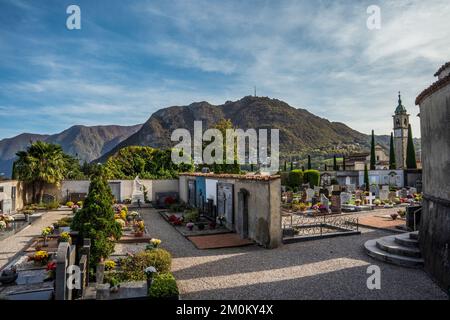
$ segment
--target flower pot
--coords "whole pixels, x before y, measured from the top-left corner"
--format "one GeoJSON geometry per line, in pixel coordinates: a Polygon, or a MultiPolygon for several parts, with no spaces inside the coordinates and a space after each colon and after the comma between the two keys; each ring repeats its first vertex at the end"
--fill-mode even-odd
{"type": "Polygon", "coordinates": [[[135,234],[135,237],[143,237],[144,233],[143,231],[137,231],[139,232],[135,232],[134,236],[135,234]]]}
{"type": "Polygon", "coordinates": [[[392,219],[392,220],[396,220],[398,218],[398,214],[396,213],[394,213],[390,215],[392,219]]]}

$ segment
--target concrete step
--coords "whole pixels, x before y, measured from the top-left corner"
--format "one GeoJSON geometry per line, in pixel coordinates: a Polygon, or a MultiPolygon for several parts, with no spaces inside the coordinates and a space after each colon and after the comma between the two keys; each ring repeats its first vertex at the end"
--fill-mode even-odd
{"type": "Polygon", "coordinates": [[[377,260],[397,265],[410,268],[422,268],[424,261],[420,258],[407,257],[394,254],[384,251],[377,247],[377,239],[372,240],[368,240],[364,245],[366,253],[377,260]]]}
{"type": "Polygon", "coordinates": [[[411,239],[409,233],[403,233],[405,234],[398,235],[395,237],[395,241],[400,245],[409,247],[418,248],[419,246],[418,240],[414,239],[411,239]]]}
{"type": "Polygon", "coordinates": [[[415,231],[410,233],[409,234],[410,239],[419,240],[419,231],[415,231]]]}
{"type": "Polygon", "coordinates": [[[380,249],[389,253],[395,254],[401,256],[419,258],[421,258],[421,253],[419,249],[418,248],[399,245],[395,240],[395,236],[388,236],[378,239],[376,242],[377,247],[380,249]]]}

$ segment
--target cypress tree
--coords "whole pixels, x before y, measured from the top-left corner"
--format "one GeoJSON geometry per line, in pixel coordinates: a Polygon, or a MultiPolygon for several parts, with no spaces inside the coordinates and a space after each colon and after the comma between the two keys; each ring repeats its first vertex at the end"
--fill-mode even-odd
{"type": "Polygon", "coordinates": [[[369,178],[367,164],[365,164],[364,169],[364,178],[365,190],[367,191],[371,190],[368,188],[370,187],[369,184],[369,178]]]}
{"type": "Polygon", "coordinates": [[[286,172],[287,170],[287,163],[285,159],[284,164],[284,170],[282,171],[286,172]]]}
{"type": "Polygon", "coordinates": [[[328,170],[327,165],[326,163],[325,165],[325,169],[323,170],[327,171],[328,170]]]}
{"type": "Polygon", "coordinates": [[[370,170],[375,170],[376,161],[375,156],[375,145],[374,130],[372,130],[371,145],[370,163],[370,170]]]}
{"type": "Polygon", "coordinates": [[[307,164],[308,170],[311,170],[312,166],[311,165],[311,157],[312,156],[308,155],[308,166],[307,164]]]}
{"type": "Polygon", "coordinates": [[[333,170],[336,171],[338,170],[337,163],[336,155],[334,155],[333,160],[333,170]]]}
{"type": "Polygon", "coordinates": [[[18,178],[18,176],[16,168],[16,161],[14,161],[13,164],[12,169],[12,173],[11,177],[13,180],[17,180],[18,178]]]}
{"type": "Polygon", "coordinates": [[[305,167],[303,165],[301,168],[302,171],[305,171],[305,167]]]}
{"type": "Polygon", "coordinates": [[[389,163],[389,169],[394,170],[396,169],[396,162],[394,146],[393,133],[391,132],[390,142],[390,146],[389,163]]]}
{"type": "Polygon", "coordinates": [[[413,141],[411,125],[409,123],[408,128],[408,133],[407,148],[406,163],[406,167],[409,169],[417,169],[417,166],[415,154],[415,149],[413,141]]]}
{"type": "Polygon", "coordinates": [[[291,172],[294,168],[293,167],[293,162],[291,162],[290,165],[290,170],[291,172]]]}
{"type": "Polygon", "coordinates": [[[343,167],[343,171],[347,170],[346,169],[346,164],[345,155],[343,155],[343,161],[342,165],[343,167]]]}

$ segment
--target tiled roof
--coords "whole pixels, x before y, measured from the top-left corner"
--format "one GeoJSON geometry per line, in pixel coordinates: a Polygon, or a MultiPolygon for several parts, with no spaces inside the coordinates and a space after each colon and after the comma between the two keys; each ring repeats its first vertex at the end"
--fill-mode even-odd
{"type": "Polygon", "coordinates": [[[448,62],[446,63],[439,68],[438,71],[433,75],[436,77],[444,70],[448,67],[450,67],[450,62],[448,62]]]}
{"type": "Polygon", "coordinates": [[[416,99],[415,102],[416,105],[420,105],[421,102],[426,98],[437,91],[448,85],[450,85],[450,73],[449,75],[435,82],[421,93],[419,95],[416,99]]]}
{"type": "Polygon", "coordinates": [[[249,174],[245,175],[235,174],[222,174],[208,173],[195,172],[191,173],[181,173],[178,175],[183,176],[190,176],[201,177],[216,178],[231,179],[252,180],[266,181],[278,179],[281,177],[278,175],[253,175],[249,174]]]}

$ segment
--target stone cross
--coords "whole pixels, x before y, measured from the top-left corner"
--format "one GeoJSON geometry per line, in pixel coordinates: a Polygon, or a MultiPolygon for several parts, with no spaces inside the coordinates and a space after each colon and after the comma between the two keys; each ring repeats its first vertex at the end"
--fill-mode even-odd
{"type": "Polygon", "coordinates": [[[366,196],[366,198],[369,202],[370,206],[371,205],[373,204],[373,200],[377,199],[376,198],[373,194],[374,193],[369,192],[369,194],[370,195],[366,196]]]}

